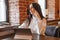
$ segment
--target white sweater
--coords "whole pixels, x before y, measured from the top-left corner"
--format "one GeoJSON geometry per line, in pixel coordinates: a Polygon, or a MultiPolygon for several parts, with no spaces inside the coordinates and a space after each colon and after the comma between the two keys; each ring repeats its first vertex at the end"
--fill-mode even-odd
{"type": "Polygon", "coordinates": [[[39,29],[38,25],[39,19],[37,19],[34,15],[31,20],[30,25],[28,27],[29,21],[27,20],[25,20],[21,26],[18,27],[21,28],[30,28],[32,33],[34,33],[41,34],[39,33],[39,29]]]}

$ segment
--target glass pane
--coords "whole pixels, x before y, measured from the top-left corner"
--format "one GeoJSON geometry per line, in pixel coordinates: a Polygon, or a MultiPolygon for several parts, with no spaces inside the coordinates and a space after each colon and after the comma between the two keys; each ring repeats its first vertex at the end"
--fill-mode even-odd
{"type": "Polygon", "coordinates": [[[40,5],[41,6],[43,15],[46,17],[45,10],[45,0],[38,0],[38,2],[40,5]]]}
{"type": "Polygon", "coordinates": [[[5,0],[0,0],[0,23],[2,21],[6,21],[6,11],[5,0]]]}

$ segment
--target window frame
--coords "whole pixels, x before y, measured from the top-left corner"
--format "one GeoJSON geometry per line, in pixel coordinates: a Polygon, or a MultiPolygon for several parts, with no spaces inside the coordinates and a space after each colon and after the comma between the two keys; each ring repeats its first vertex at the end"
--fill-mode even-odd
{"type": "Polygon", "coordinates": [[[5,0],[6,10],[6,22],[9,22],[9,5],[8,0],[5,0]]]}

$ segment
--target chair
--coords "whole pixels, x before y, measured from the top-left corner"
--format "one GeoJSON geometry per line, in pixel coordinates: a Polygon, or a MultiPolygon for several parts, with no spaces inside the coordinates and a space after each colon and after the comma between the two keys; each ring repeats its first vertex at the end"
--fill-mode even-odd
{"type": "Polygon", "coordinates": [[[59,26],[56,30],[55,35],[55,37],[59,37],[60,39],[60,28],[59,26]]]}
{"type": "Polygon", "coordinates": [[[58,29],[58,27],[52,26],[47,26],[46,29],[45,35],[50,36],[51,36],[55,37],[57,29],[58,29]]]}

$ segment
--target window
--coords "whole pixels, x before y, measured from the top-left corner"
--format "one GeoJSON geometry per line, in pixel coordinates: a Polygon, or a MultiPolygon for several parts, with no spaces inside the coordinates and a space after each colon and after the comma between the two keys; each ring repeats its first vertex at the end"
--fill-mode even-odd
{"type": "Polygon", "coordinates": [[[39,5],[40,4],[42,11],[43,14],[46,18],[45,10],[45,5],[46,7],[45,3],[46,5],[46,0],[38,0],[39,5]]]}
{"type": "Polygon", "coordinates": [[[5,1],[7,0],[0,0],[0,22],[7,21],[7,19],[5,19],[9,16],[6,15],[7,11],[6,13],[7,8],[6,3],[5,1]],[[7,17],[6,18],[6,16],[7,16],[7,17]]]}

